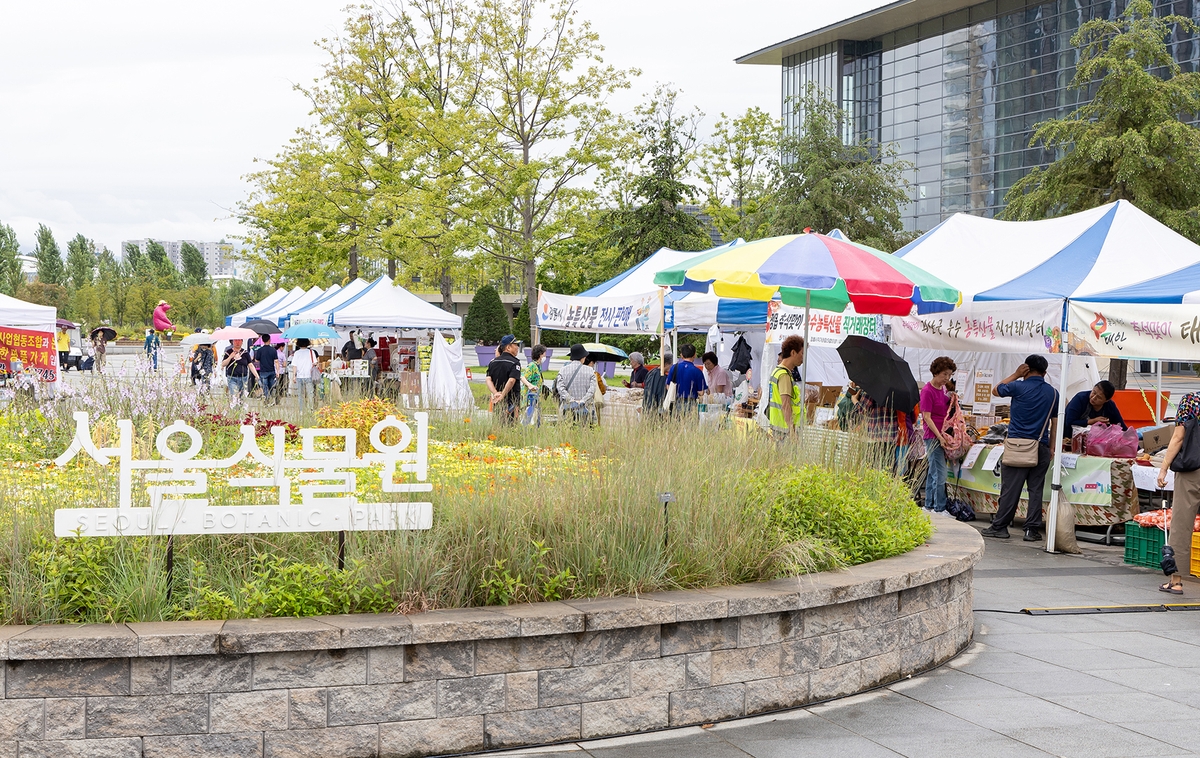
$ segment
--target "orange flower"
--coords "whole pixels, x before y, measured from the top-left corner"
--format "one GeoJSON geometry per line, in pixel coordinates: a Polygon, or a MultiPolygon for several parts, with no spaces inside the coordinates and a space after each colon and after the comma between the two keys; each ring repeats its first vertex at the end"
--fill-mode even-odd
{"type": "Polygon", "coordinates": [[[472,419],[468,418],[464,418],[463,421],[465,423],[470,423],[472,419]]]}
{"type": "Polygon", "coordinates": [[[496,435],[494,434],[488,434],[487,439],[492,441],[496,440],[496,435]]]}

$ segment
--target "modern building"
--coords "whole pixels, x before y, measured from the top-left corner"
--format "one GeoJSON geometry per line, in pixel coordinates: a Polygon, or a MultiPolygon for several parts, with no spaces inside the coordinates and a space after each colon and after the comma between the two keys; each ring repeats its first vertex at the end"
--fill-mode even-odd
{"type": "MultiPolygon", "coordinates": [[[[896,144],[899,158],[915,166],[905,177],[912,183],[912,203],[903,211],[906,230],[928,230],[952,213],[967,212],[990,217],[1003,208],[1006,190],[1034,167],[1051,163],[1054,153],[1028,144],[1037,123],[1070,113],[1079,102],[1076,92],[1069,89],[1079,54],[1069,41],[1082,24],[1093,19],[1116,20],[1125,9],[1126,0],[973,0],[900,0],[835,24],[788,39],[737,59],[740,64],[780,65],[782,70],[782,112],[785,129],[798,130],[802,118],[795,105],[810,83],[824,91],[844,110],[846,137],[896,144]]],[[[1170,42],[1175,57],[1187,71],[1197,71],[1200,48],[1196,36],[1180,32],[1170,42]]],[[[1200,20],[1200,0],[1154,0],[1160,13],[1174,13],[1200,20]]]]}
{"type": "MultiPolygon", "coordinates": [[[[162,245],[169,259],[176,268],[182,270],[182,247],[184,243],[190,243],[200,251],[204,258],[209,278],[215,281],[236,278],[237,272],[233,256],[234,248],[232,244],[224,241],[216,242],[203,242],[195,240],[159,240],[155,241],[162,245]]],[[[121,255],[123,256],[127,245],[136,245],[143,254],[148,254],[148,245],[151,239],[140,239],[138,240],[124,240],[121,244],[121,255]]]]}

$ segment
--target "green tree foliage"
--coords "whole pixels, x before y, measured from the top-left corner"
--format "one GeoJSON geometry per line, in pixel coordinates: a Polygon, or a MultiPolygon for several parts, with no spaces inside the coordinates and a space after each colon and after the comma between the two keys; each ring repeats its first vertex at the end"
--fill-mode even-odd
{"type": "Polygon", "coordinates": [[[146,256],[148,260],[148,269],[154,285],[160,289],[177,289],[179,285],[179,273],[167,254],[163,245],[155,240],[149,240],[147,244],[146,256]]]}
{"type": "Polygon", "coordinates": [[[475,293],[463,324],[463,338],[487,345],[494,345],[499,343],[500,338],[509,332],[510,326],[507,312],[496,289],[491,285],[484,285],[475,293]]]}
{"type": "Polygon", "coordinates": [[[519,339],[523,340],[528,339],[528,344],[532,346],[533,342],[533,333],[530,312],[530,302],[529,298],[525,298],[513,321],[513,334],[519,339]]]}
{"type": "Polygon", "coordinates": [[[67,244],[66,279],[72,289],[79,290],[92,284],[95,276],[96,252],[95,243],[87,239],[82,234],[78,234],[67,244]]]}
{"type": "Polygon", "coordinates": [[[181,326],[186,326],[193,330],[203,326],[211,324],[215,321],[213,312],[214,306],[213,289],[209,286],[202,284],[191,286],[174,294],[169,300],[174,305],[171,313],[174,322],[181,326]]]}
{"type": "Polygon", "coordinates": [[[765,236],[761,211],[770,199],[779,170],[779,153],[782,134],[778,121],[760,108],[752,107],[739,117],[731,118],[722,113],[714,127],[711,139],[700,151],[698,159],[698,174],[706,190],[705,210],[725,240],[731,241],[739,237],[750,241],[765,236]]]}
{"type": "Polygon", "coordinates": [[[1137,207],[1193,241],[1200,241],[1200,128],[1186,122],[1200,114],[1200,73],[1183,71],[1166,45],[1177,34],[1194,35],[1198,28],[1192,19],[1175,15],[1154,16],[1154,6],[1147,0],[1132,0],[1118,20],[1096,19],[1083,24],[1070,41],[1080,52],[1072,87],[1086,101],[1089,89],[1095,89],[1092,98],[1065,117],[1039,123],[1030,142],[1058,152],[1059,157],[1046,168],[1035,168],[1008,191],[1003,218],[1029,220],[1078,212],[1121,199],[1132,201],[1137,207]]]}
{"type": "Polygon", "coordinates": [[[62,284],[53,284],[45,282],[39,279],[26,285],[22,290],[22,298],[30,302],[42,305],[53,306],[65,317],[69,308],[69,297],[67,289],[62,284]]]}
{"type": "Polygon", "coordinates": [[[148,260],[139,246],[133,243],[127,243],[123,252],[123,261],[127,266],[130,273],[135,276],[141,278],[147,278],[150,269],[148,260]]]}
{"type": "Polygon", "coordinates": [[[638,108],[639,121],[634,130],[633,150],[640,159],[633,175],[624,178],[632,204],[609,211],[604,222],[608,229],[603,243],[619,250],[622,264],[629,265],[642,261],[661,248],[690,251],[704,250],[712,246],[711,237],[701,222],[680,207],[696,194],[696,188],[686,182],[697,144],[696,125],[702,115],[697,111],[687,114],[677,114],[677,91],[660,86],[647,104],[638,108]]]}
{"type": "Polygon", "coordinates": [[[181,247],[182,278],[184,286],[189,287],[204,286],[208,280],[207,264],[201,251],[189,242],[184,242],[181,247]]]}
{"type": "Polygon", "coordinates": [[[263,285],[258,282],[249,282],[235,279],[223,282],[216,290],[214,297],[218,319],[223,323],[224,316],[241,311],[262,300],[267,294],[263,285]]]}
{"type": "Polygon", "coordinates": [[[841,109],[811,86],[797,105],[803,116],[799,133],[786,135],[782,141],[782,158],[776,190],[761,212],[761,220],[751,217],[749,223],[762,223],[766,236],[801,233],[806,226],[823,233],[839,228],[853,240],[885,250],[895,250],[911,237],[902,231],[900,211],[910,200],[907,182],[902,175],[911,165],[898,159],[895,145],[879,145],[869,140],[844,142],[841,109]]]}
{"type": "MultiPolygon", "coordinates": [[[[116,324],[125,324],[129,291],[134,279],[133,268],[127,257],[125,261],[118,260],[106,247],[98,257],[97,266],[99,287],[106,293],[107,299],[101,310],[101,317],[116,324]]],[[[136,250],[136,246],[129,246],[136,250]]]]}
{"type": "Polygon", "coordinates": [[[15,232],[11,226],[0,223],[0,293],[15,297],[24,282],[24,277],[18,257],[19,253],[19,244],[15,232]]]}
{"type": "Polygon", "coordinates": [[[36,243],[34,253],[38,263],[37,281],[51,285],[61,285],[65,280],[65,268],[61,252],[52,232],[48,227],[40,223],[36,235],[36,243]]]}

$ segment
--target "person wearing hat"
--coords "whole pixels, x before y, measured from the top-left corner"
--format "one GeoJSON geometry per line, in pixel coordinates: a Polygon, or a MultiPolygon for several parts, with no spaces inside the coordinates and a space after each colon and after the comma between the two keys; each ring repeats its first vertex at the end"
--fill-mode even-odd
{"type": "Polygon", "coordinates": [[[499,355],[488,364],[486,375],[487,387],[491,393],[490,405],[500,423],[514,424],[517,419],[520,401],[519,387],[521,375],[521,366],[517,354],[519,346],[514,335],[509,334],[502,337],[499,346],[499,355]]]}
{"type": "Polygon", "coordinates": [[[581,344],[575,344],[570,347],[570,361],[557,375],[554,382],[554,390],[559,399],[561,410],[560,417],[591,421],[594,414],[594,401],[597,385],[595,369],[584,364],[588,357],[588,350],[581,344]]]}

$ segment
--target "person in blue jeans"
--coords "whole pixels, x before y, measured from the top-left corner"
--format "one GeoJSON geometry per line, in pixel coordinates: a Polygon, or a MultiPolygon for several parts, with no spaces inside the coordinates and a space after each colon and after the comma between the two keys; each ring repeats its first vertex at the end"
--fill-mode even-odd
{"type": "Polygon", "coordinates": [[[944,447],[948,440],[943,430],[952,400],[947,388],[957,368],[953,360],[946,356],[935,358],[930,367],[932,379],[920,391],[920,410],[924,425],[923,437],[926,449],[927,472],[924,508],[942,514],[946,509],[946,491],[947,463],[944,447]]]}

